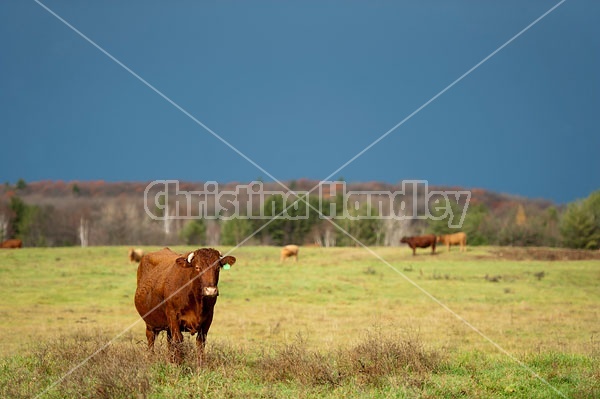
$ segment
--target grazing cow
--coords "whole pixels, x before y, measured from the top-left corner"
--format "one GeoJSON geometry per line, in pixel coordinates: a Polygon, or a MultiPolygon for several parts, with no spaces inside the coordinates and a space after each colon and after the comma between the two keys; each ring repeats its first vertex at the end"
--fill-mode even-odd
{"type": "Polygon", "coordinates": [[[144,253],[142,249],[138,248],[130,248],[129,251],[129,258],[130,262],[140,262],[144,253]]]}
{"type": "Polygon", "coordinates": [[[0,244],[0,248],[11,249],[22,248],[22,241],[19,239],[8,239],[0,244]]]}
{"type": "Polygon", "coordinates": [[[437,242],[447,246],[447,250],[450,251],[451,245],[460,245],[460,252],[466,251],[466,233],[462,232],[458,232],[458,233],[443,235],[437,237],[437,242]]]}
{"type": "Polygon", "coordinates": [[[413,256],[416,255],[416,248],[426,248],[430,246],[432,247],[432,256],[435,252],[436,244],[436,235],[422,235],[424,236],[403,237],[400,242],[403,243],[407,243],[413,251],[413,256]]]}
{"type": "Polygon", "coordinates": [[[146,335],[149,349],[153,350],[155,339],[161,331],[166,330],[171,362],[181,363],[182,355],[183,332],[188,332],[192,335],[196,334],[197,358],[198,366],[202,366],[204,359],[204,348],[207,335],[212,322],[215,303],[217,299],[219,274],[221,267],[228,268],[236,262],[236,258],[231,256],[222,257],[220,252],[211,248],[202,248],[184,255],[175,253],[168,248],[144,255],[139,264],[137,274],[137,287],[135,295],[135,307],[146,323],[146,335]]]}
{"type": "Polygon", "coordinates": [[[299,247],[296,245],[285,245],[281,250],[280,263],[283,263],[285,259],[286,259],[290,257],[294,257],[296,263],[298,260],[299,247]]]}

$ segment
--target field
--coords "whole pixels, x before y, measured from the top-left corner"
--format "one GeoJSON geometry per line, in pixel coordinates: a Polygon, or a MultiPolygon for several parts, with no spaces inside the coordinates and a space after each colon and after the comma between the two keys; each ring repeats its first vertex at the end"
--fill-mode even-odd
{"type": "Polygon", "coordinates": [[[584,256],[547,249],[470,248],[466,254],[441,248],[435,257],[422,249],[414,258],[408,248],[372,248],[372,252],[359,248],[301,248],[299,263],[279,263],[278,247],[243,247],[232,253],[239,260],[230,270],[221,272],[220,295],[208,340],[208,366],[202,371],[195,370],[191,340],[187,334],[188,356],[182,366],[167,364],[164,333],[160,337],[157,355],[146,354],[144,326],[133,305],[137,264],[128,263],[126,247],[94,247],[90,248],[44,248],[0,251],[0,356],[0,397],[211,397],[257,397],[274,398],[301,397],[600,397],[600,263],[599,259],[567,260],[584,256]]]}

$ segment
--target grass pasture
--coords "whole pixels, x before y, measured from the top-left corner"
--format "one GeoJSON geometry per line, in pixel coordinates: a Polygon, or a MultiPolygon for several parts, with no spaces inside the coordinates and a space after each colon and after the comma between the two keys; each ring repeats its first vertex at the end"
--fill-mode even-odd
{"type": "Polygon", "coordinates": [[[239,261],[228,271],[221,271],[220,294],[208,340],[208,367],[198,373],[194,367],[192,342],[188,337],[188,356],[181,367],[166,364],[164,334],[159,338],[157,354],[150,357],[145,350],[144,326],[133,305],[137,264],[128,263],[126,247],[94,247],[90,248],[30,248],[0,251],[0,397],[184,397],[391,397],[596,397],[600,397],[600,259],[571,260],[555,250],[541,249],[536,252],[502,248],[472,248],[466,253],[440,251],[435,257],[422,249],[414,258],[408,248],[372,248],[388,265],[362,248],[301,248],[299,262],[279,264],[278,247],[243,247],[232,253],[239,261]],[[80,367],[72,369],[100,349],[103,349],[80,367]]]}

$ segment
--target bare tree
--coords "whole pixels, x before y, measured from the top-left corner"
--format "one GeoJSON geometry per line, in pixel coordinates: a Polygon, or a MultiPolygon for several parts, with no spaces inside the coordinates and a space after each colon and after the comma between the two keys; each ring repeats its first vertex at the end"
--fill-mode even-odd
{"type": "Polygon", "coordinates": [[[383,231],[384,241],[383,245],[388,246],[400,246],[400,239],[404,236],[411,235],[411,226],[410,220],[402,219],[403,213],[399,213],[400,218],[387,218],[382,221],[382,227],[383,231]]]}
{"type": "Polygon", "coordinates": [[[8,218],[5,214],[0,214],[0,241],[4,241],[7,236],[8,222],[8,218]]]}
{"type": "Polygon", "coordinates": [[[214,220],[205,220],[206,228],[206,241],[207,245],[212,246],[216,246],[220,244],[221,238],[221,227],[219,223],[214,220]]]}
{"type": "Polygon", "coordinates": [[[330,224],[330,227],[325,229],[325,231],[323,237],[323,243],[325,247],[334,247],[336,243],[335,236],[332,226],[330,224]]]}
{"type": "Polygon", "coordinates": [[[165,206],[164,210],[164,214],[163,227],[165,235],[170,235],[172,222],[170,218],[169,211],[169,205],[167,201],[164,206],[165,206]]]}
{"type": "Polygon", "coordinates": [[[86,219],[82,216],[80,219],[79,231],[79,235],[81,246],[82,247],[87,247],[89,244],[89,235],[90,227],[89,220],[86,219]]]}
{"type": "Polygon", "coordinates": [[[336,236],[335,227],[328,220],[323,220],[313,226],[311,230],[311,235],[315,244],[321,247],[334,247],[336,242],[336,236]]]}

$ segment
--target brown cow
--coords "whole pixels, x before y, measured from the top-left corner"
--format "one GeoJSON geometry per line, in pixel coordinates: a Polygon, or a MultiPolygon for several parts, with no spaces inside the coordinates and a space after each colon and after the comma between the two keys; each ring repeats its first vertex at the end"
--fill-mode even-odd
{"type": "Polygon", "coordinates": [[[296,263],[298,260],[299,247],[296,245],[285,245],[281,250],[280,263],[283,263],[285,259],[286,259],[290,257],[294,257],[296,263]]]}
{"type": "Polygon", "coordinates": [[[144,254],[143,250],[139,248],[130,248],[129,251],[129,258],[130,262],[140,262],[142,257],[144,254]]]}
{"type": "Polygon", "coordinates": [[[413,256],[416,255],[416,248],[426,248],[430,246],[432,247],[432,256],[435,252],[436,244],[436,235],[422,235],[424,236],[404,237],[399,241],[402,243],[407,243],[413,251],[413,256]]]}
{"type": "Polygon", "coordinates": [[[22,248],[22,241],[19,239],[8,239],[0,244],[0,248],[11,249],[22,248]]]}
{"type": "Polygon", "coordinates": [[[458,232],[458,233],[443,235],[437,237],[437,242],[447,246],[447,250],[450,251],[451,245],[460,245],[460,252],[466,251],[466,239],[467,241],[466,233],[462,232],[458,232]]]}
{"type": "Polygon", "coordinates": [[[219,274],[221,267],[228,268],[236,262],[236,258],[231,256],[222,257],[221,253],[215,249],[204,248],[185,254],[178,254],[167,248],[144,255],[138,267],[137,276],[137,287],[135,295],[135,307],[146,323],[146,333],[149,349],[153,350],[155,339],[161,331],[166,330],[171,362],[181,363],[182,355],[183,332],[188,332],[192,335],[197,333],[196,342],[198,367],[204,362],[204,348],[207,334],[212,323],[214,308],[217,299],[219,274]]]}

